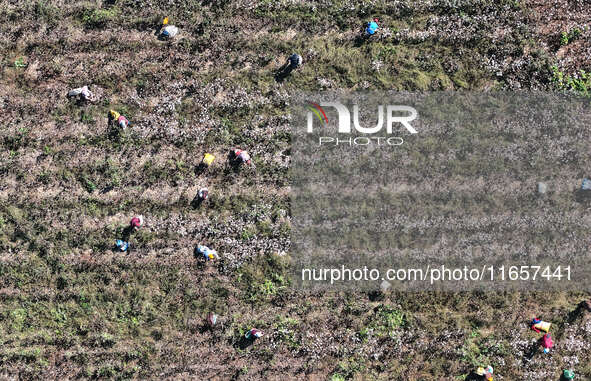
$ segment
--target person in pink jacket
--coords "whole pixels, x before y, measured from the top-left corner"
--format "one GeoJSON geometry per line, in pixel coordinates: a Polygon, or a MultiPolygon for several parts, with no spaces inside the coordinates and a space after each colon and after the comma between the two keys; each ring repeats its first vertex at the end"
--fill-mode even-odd
{"type": "Polygon", "coordinates": [[[138,230],[143,224],[143,216],[139,215],[132,218],[130,222],[130,227],[135,230],[138,230]]]}
{"type": "Polygon", "coordinates": [[[551,334],[545,333],[541,340],[542,347],[544,348],[544,353],[549,353],[550,349],[552,348],[554,344],[550,335],[551,334]]]}
{"type": "Polygon", "coordinates": [[[129,122],[125,116],[121,115],[120,115],[117,120],[118,125],[123,129],[125,129],[129,126],[129,122]]]}

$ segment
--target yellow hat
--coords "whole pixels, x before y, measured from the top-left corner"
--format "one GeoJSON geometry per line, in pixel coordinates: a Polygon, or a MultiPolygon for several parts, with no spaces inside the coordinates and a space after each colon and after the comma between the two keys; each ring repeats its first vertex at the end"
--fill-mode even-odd
{"type": "Polygon", "coordinates": [[[162,24],[165,25],[167,25],[169,20],[168,21],[168,17],[165,17],[163,20],[162,24]]]}
{"type": "Polygon", "coordinates": [[[205,165],[210,166],[213,162],[215,158],[215,156],[209,153],[205,153],[202,161],[205,165]]]}
{"type": "Polygon", "coordinates": [[[484,368],[482,367],[478,367],[476,371],[476,374],[480,376],[484,376],[485,372],[484,368]]]}

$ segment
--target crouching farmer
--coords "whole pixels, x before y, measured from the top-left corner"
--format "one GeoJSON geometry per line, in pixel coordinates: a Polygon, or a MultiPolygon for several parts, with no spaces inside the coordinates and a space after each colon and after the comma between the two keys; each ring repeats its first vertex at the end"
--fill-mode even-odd
{"type": "Polygon", "coordinates": [[[219,259],[219,256],[216,251],[204,245],[198,245],[195,249],[195,255],[197,256],[201,256],[207,261],[218,259],[219,259]]]}
{"type": "Polygon", "coordinates": [[[241,164],[246,164],[250,165],[251,163],[251,158],[247,151],[239,149],[235,149],[233,152],[234,156],[234,160],[241,164]]]}
{"type": "Polygon", "coordinates": [[[82,86],[84,87],[74,89],[68,92],[68,97],[78,97],[80,101],[90,101],[93,99],[93,95],[88,88],[88,86],[82,86]]]}
{"type": "Polygon", "coordinates": [[[129,243],[125,241],[121,240],[116,240],[115,247],[121,252],[126,252],[129,248],[129,243]]]}
{"type": "Polygon", "coordinates": [[[118,112],[114,110],[110,110],[109,115],[109,122],[119,126],[122,129],[126,129],[129,125],[130,124],[128,120],[125,116],[119,114],[118,112]]]}
{"type": "Polygon", "coordinates": [[[249,340],[254,340],[258,338],[262,337],[263,333],[262,331],[255,328],[253,328],[245,333],[245,338],[249,340]]]}
{"type": "Polygon", "coordinates": [[[139,230],[139,228],[143,226],[144,220],[142,215],[138,215],[140,216],[136,216],[131,219],[130,224],[131,229],[135,230],[139,230]]]}
{"type": "Polygon", "coordinates": [[[378,21],[378,19],[376,18],[369,22],[368,22],[364,31],[364,37],[367,38],[374,35],[377,31],[379,27],[377,23],[378,21]]]}
{"type": "Polygon", "coordinates": [[[208,196],[208,188],[201,188],[198,192],[198,198],[200,202],[207,200],[208,196]]]}

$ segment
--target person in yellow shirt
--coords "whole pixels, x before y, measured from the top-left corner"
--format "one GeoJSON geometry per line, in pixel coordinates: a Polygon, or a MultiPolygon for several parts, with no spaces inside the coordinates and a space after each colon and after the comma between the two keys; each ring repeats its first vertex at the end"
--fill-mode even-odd
{"type": "Polygon", "coordinates": [[[543,321],[537,318],[534,318],[530,324],[532,330],[536,331],[537,333],[541,333],[541,331],[548,333],[550,329],[551,325],[551,323],[543,321]]]}

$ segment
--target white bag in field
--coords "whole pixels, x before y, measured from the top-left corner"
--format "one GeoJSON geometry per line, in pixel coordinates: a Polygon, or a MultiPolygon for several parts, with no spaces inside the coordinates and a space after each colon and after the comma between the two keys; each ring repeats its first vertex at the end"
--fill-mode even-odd
{"type": "Polygon", "coordinates": [[[68,93],[68,97],[74,97],[79,96],[84,99],[86,100],[90,100],[92,98],[92,94],[88,88],[87,86],[82,86],[84,87],[74,89],[69,91],[68,93]]]}
{"type": "Polygon", "coordinates": [[[82,92],[83,88],[78,88],[71,90],[68,92],[68,96],[71,97],[79,96],[82,92]]]}

